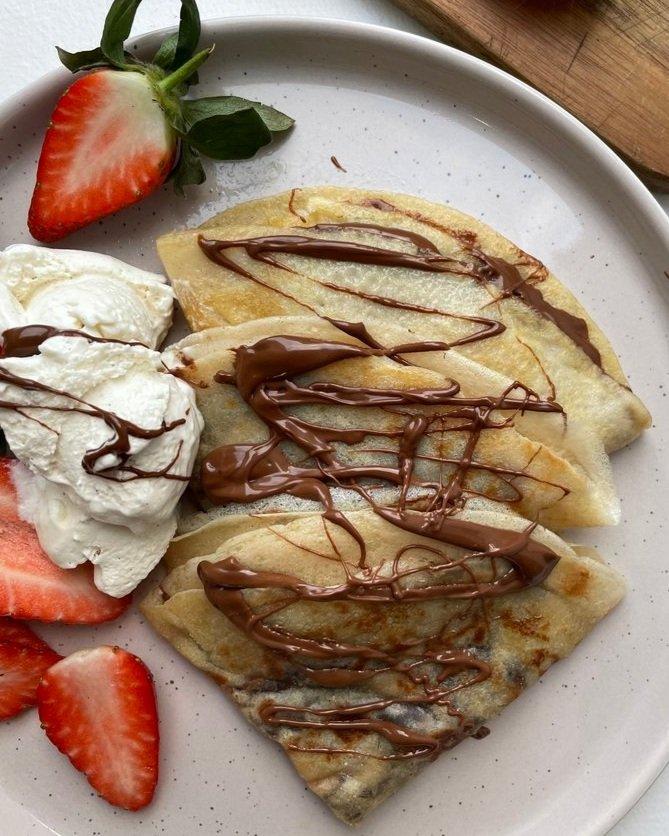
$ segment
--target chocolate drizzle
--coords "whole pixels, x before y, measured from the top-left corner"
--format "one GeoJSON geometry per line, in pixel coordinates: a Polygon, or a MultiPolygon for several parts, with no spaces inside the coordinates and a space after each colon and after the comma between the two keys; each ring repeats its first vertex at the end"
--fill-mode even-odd
{"type": "MultiPolygon", "coordinates": [[[[475,450],[482,431],[509,426],[508,411],[562,412],[561,407],[516,383],[498,396],[467,398],[455,381],[445,381],[443,388],[401,389],[346,386],[322,381],[303,385],[293,379],[339,361],[438,350],[436,343],[422,342],[385,348],[369,338],[364,325],[331,321],[344,332],[360,339],[363,345],[293,336],[269,337],[235,351],[234,373],[217,373],[217,382],[236,386],[243,399],[268,428],[269,438],[261,443],[225,445],[208,454],[201,467],[201,486],[212,503],[248,502],[285,493],[322,503],[324,530],[345,572],[340,582],[331,586],[314,585],[288,573],[252,570],[232,555],[216,563],[202,561],[197,569],[208,599],[248,636],[283,659],[286,668],[325,688],[361,688],[383,673],[405,683],[404,695],[324,707],[305,707],[267,702],[259,713],[267,726],[335,732],[342,740],[354,732],[374,732],[386,741],[386,749],[372,753],[346,747],[290,746],[298,750],[373,756],[391,760],[434,756],[476,731],[479,725],[459,712],[452,696],[461,689],[484,681],[492,674],[489,663],[459,643],[466,639],[473,645],[486,623],[486,600],[541,584],[558,562],[557,554],[532,537],[533,523],[518,532],[464,520],[460,513],[473,492],[466,478],[472,468],[500,470],[475,461],[475,450]],[[457,630],[448,624],[433,636],[391,647],[298,636],[266,622],[268,617],[298,601],[389,605],[459,599],[468,616],[457,630]],[[332,486],[349,488],[364,498],[379,517],[418,538],[375,567],[368,565],[364,537],[333,501],[332,486]],[[383,408],[403,417],[403,425],[395,430],[322,427],[293,416],[287,409],[306,404],[383,408]],[[420,442],[438,424],[440,432],[467,430],[469,439],[448,480],[437,484],[418,480],[414,468],[420,442]],[[349,466],[337,460],[335,444],[353,445],[374,434],[398,439],[397,465],[377,464],[349,466]],[[413,705],[422,711],[444,709],[454,719],[453,728],[438,735],[417,732],[387,713],[394,707],[413,705]],[[358,563],[344,561],[327,527],[331,522],[352,536],[359,550],[358,563]],[[253,609],[245,590],[272,590],[285,593],[269,613],[253,609]],[[385,506],[376,502],[369,481],[399,488],[397,503],[385,506]],[[279,446],[285,441],[294,442],[304,454],[304,459],[294,464],[279,446]],[[418,486],[425,493],[418,502],[409,498],[409,490],[418,486]]],[[[512,479],[525,473],[504,471],[512,479]]]]}
{"type": "Polygon", "coordinates": [[[7,329],[0,335],[1,357],[26,357],[38,355],[40,345],[48,339],[59,336],[70,337],[81,337],[90,342],[116,344],[147,347],[144,343],[124,341],[116,339],[97,337],[80,330],[70,329],[62,329],[52,326],[36,324],[7,329]]]}
{"type": "MultiPolygon", "coordinates": [[[[256,260],[290,272],[295,272],[273,258],[272,253],[289,253],[369,264],[396,266],[409,266],[434,272],[453,272],[471,274],[466,265],[442,257],[429,240],[415,233],[401,229],[380,227],[373,224],[348,223],[344,224],[322,224],[309,228],[319,231],[332,231],[336,229],[372,230],[382,237],[415,245],[418,251],[415,255],[395,250],[390,250],[342,241],[328,241],[300,236],[275,236],[229,241],[199,239],[199,245],[210,259],[243,277],[277,292],[318,315],[318,310],[284,291],[274,288],[239,265],[226,254],[226,250],[241,247],[256,260]],[[446,261],[451,264],[450,269],[446,267],[446,261]]],[[[443,350],[493,337],[505,330],[505,326],[495,319],[454,313],[394,299],[321,280],[315,280],[323,287],[365,299],[387,307],[443,316],[480,325],[479,329],[453,341],[439,344],[443,350]]]]}
{"type": "MultiPolygon", "coordinates": [[[[373,246],[354,241],[283,234],[232,240],[199,239],[200,247],[211,260],[244,277],[254,281],[259,280],[227,254],[227,250],[242,248],[251,259],[293,272],[275,257],[282,254],[368,265],[403,268],[429,272],[468,276],[480,282],[501,284],[501,293],[492,301],[499,302],[511,297],[518,299],[540,316],[552,322],[601,369],[602,363],[600,352],[591,341],[587,323],[584,319],[554,305],[547,300],[531,276],[523,277],[517,266],[501,258],[490,256],[477,247],[472,236],[450,230],[474,261],[470,263],[443,255],[432,241],[410,230],[360,222],[322,223],[305,229],[318,232],[367,231],[389,241],[407,243],[415,247],[416,252],[373,246]]],[[[321,280],[322,285],[334,290],[356,295],[387,306],[445,315],[482,324],[483,329],[453,343],[451,347],[493,337],[505,330],[505,325],[495,320],[454,314],[404,303],[321,280]]],[[[382,211],[403,214],[386,201],[376,200],[364,204],[382,211]]]]}
{"type": "MultiPolygon", "coordinates": [[[[60,403],[48,404],[0,400],[0,409],[12,410],[30,418],[29,412],[33,410],[66,413],[77,413],[99,419],[105,423],[112,432],[110,439],[95,449],[86,452],[82,460],[82,466],[86,473],[113,481],[134,481],[138,479],[161,478],[178,481],[189,481],[189,477],[172,473],[171,469],[177,461],[181,448],[179,443],[174,459],[160,470],[150,471],[140,469],[130,464],[132,438],[151,440],[166,434],[185,423],[185,419],[164,422],[157,429],[147,429],[72,394],[32,379],[15,374],[0,365],[0,381],[27,392],[39,392],[54,396],[60,403]],[[108,456],[114,457],[115,463],[109,466],[100,466],[100,461],[108,456]]],[[[3,356],[24,358],[38,354],[40,345],[47,340],[56,336],[79,337],[90,342],[111,343],[137,346],[141,343],[126,343],[119,340],[96,337],[78,330],[65,330],[43,325],[29,325],[4,331],[2,335],[3,356]]]]}
{"type": "Polygon", "coordinates": [[[600,352],[590,340],[587,322],[583,318],[576,316],[565,310],[555,306],[545,299],[538,287],[522,277],[517,267],[502,259],[487,255],[476,249],[475,253],[490,270],[493,276],[499,277],[502,285],[502,292],[498,299],[514,296],[521,299],[524,303],[545,318],[551,321],[601,369],[602,361],[600,352]]]}

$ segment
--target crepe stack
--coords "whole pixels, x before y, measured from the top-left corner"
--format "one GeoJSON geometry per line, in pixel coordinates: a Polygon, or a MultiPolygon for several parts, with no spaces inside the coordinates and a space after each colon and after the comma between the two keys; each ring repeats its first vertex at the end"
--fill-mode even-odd
{"type": "Polygon", "coordinates": [[[500,334],[455,346],[450,351],[529,386],[544,396],[554,396],[572,420],[580,420],[601,438],[609,453],[629,443],[650,424],[647,410],[630,389],[609,341],[573,296],[543,264],[482,223],[451,208],[402,195],[327,187],[297,190],[236,207],[212,218],[203,228],[167,235],[158,241],[159,253],[193,331],[224,324],[233,324],[266,316],[313,313],[351,322],[363,321],[371,334],[384,344],[386,325],[390,322],[409,330],[417,339],[455,341],[486,328],[460,317],[488,318],[506,326],[500,334]],[[399,267],[351,261],[351,253],[343,253],[336,259],[277,252],[250,254],[242,242],[277,236],[294,236],[331,241],[347,241],[379,250],[429,254],[436,250],[443,259],[437,263],[399,267]],[[202,238],[243,244],[224,250],[230,265],[226,268],[208,258],[197,241],[202,238]],[[517,271],[507,281],[499,276],[510,267],[517,271]],[[509,285],[518,285],[513,292],[504,290],[509,285]]]}
{"type": "Polygon", "coordinates": [[[252,723],[279,743],[309,786],[346,822],[356,823],[414,773],[465,737],[487,734],[486,723],[557,660],[564,657],[623,596],[625,582],[591,550],[565,543],[554,530],[618,522],[619,512],[606,451],[630,442],[648,423],[647,411],[628,387],[609,343],[575,300],[541,264],[481,224],[454,211],[404,196],[325,188],[301,190],[234,208],[196,230],[164,236],[158,248],[194,333],[165,354],[165,363],[194,387],[205,422],[190,507],[182,515],[181,532],[166,555],[168,575],[150,594],[142,607],[150,622],[180,653],[219,682],[252,723]]]}

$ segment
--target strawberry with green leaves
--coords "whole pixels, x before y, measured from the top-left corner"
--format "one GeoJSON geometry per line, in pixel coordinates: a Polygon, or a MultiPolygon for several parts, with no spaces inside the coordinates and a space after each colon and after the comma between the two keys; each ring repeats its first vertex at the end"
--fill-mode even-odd
{"type": "Polygon", "coordinates": [[[200,18],[195,0],[181,0],[180,29],[165,40],[151,60],[143,61],[123,49],[141,0],[114,0],[106,19],[99,48],[73,54],[59,48],[60,61],[72,72],[88,71],[65,91],[52,114],[38,164],[37,179],[27,221],[34,238],[49,243],[138,201],[172,178],[176,191],[182,195],[184,186],[203,183],[205,175],[200,156],[221,160],[247,159],[272,140],[273,135],[290,129],[294,120],[269,106],[235,96],[217,96],[198,99],[183,99],[190,86],[198,82],[197,70],[213,51],[213,46],[197,51],[200,35],[200,18]]]}

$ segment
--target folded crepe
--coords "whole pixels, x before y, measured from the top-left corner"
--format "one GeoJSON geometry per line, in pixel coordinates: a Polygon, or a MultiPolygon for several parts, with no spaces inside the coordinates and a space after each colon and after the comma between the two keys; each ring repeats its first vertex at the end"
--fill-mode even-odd
{"type": "Polygon", "coordinates": [[[196,556],[174,569],[148,596],[141,607],[148,620],[182,655],[211,676],[230,695],[251,722],[280,744],[309,787],[345,822],[355,824],[423,766],[467,736],[485,736],[485,724],[558,660],[566,656],[623,595],[624,582],[589,550],[578,553],[549,531],[532,528],[521,517],[469,506],[442,519],[430,538],[416,533],[416,512],[405,511],[398,525],[371,509],[346,514],[367,545],[362,565],[358,541],[343,528],[312,513],[226,537],[207,562],[196,556]]]}
{"type": "Polygon", "coordinates": [[[180,533],[173,539],[163,559],[166,567],[170,571],[196,557],[205,557],[211,555],[226,541],[238,535],[259,529],[285,524],[306,515],[306,512],[266,512],[257,514],[230,514],[220,517],[207,515],[206,513],[193,513],[188,524],[184,525],[183,519],[180,533]]]}
{"type": "MultiPolygon", "coordinates": [[[[564,407],[569,419],[577,419],[599,437],[609,452],[625,445],[649,425],[649,413],[630,389],[609,341],[572,295],[541,263],[484,224],[451,208],[408,196],[362,190],[325,187],[300,189],[233,208],[213,218],[203,228],[167,235],[158,240],[159,253],[192,329],[197,330],[269,316],[310,313],[355,323],[363,321],[373,339],[384,345],[389,323],[412,332],[414,339],[433,340],[450,345],[450,353],[520,381],[545,398],[554,398],[564,407]]],[[[421,352],[412,362],[428,366],[439,360],[421,352]]]]}
{"type": "MultiPolygon", "coordinates": [[[[240,357],[254,356],[259,366],[295,361],[301,350],[329,346],[323,360],[289,376],[279,374],[288,391],[276,394],[284,416],[297,422],[276,446],[294,464],[323,467],[318,452],[302,444],[303,424],[325,428],[335,435],[327,441],[337,461],[326,466],[333,503],[340,510],[367,507],[368,493],[384,504],[397,502],[404,489],[402,449],[415,422],[425,422],[418,430],[405,500],[417,502],[433,500],[442,486],[457,482],[448,500],[460,502],[476,496],[493,500],[551,528],[616,523],[619,514],[607,458],[596,438],[584,444],[575,424],[565,426],[564,415],[552,401],[542,401],[495,374],[477,375],[450,360],[449,351],[441,362],[443,372],[401,363],[391,356],[381,356],[349,333],[318,317],[275,317],[190,335],[164,354],[165,364],[193,385],[205,423],[198,459],[200,467],[222,447],[229,451],[241,444],[234,456],[249,455],[250,446],[267,443],[277,428],[284,431],[283,417],[269,427],[238,379],[232,380],[240,357]],[[281,362],[274,342],[280,339],[290,340],[281,362]]],[[[209,513],[195,515],[200,524],[220,515],[272,512],[288,513],[320,510],[321,495],[278,491],[268,496],[244,497],[233,492],[223,497],[220,511],[210,511],[219,498],[203,496],[202,505],[209,513]]],[[[404,334],[388,327],[385,334],[397,345],[404,334]]],[[[261,385],[270,391],[277,385],[270,381],[261,385]]],[[[182,522],[182,530],[194,527],[182,522]]]]}

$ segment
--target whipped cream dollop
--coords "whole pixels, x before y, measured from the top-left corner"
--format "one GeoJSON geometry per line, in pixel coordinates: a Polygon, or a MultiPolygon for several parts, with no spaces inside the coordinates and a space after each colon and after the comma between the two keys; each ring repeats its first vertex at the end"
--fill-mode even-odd
{"type": "Polygon", "coordinates": [[[203,425],[191,386],[166,371],[159,353],[143,346],[91,341],[84,336],[57,335],[45,340],[34,356],[2,358],[0,367],[10,381],[0,379],[0,423],[13,454],[26,466],[16,475],[22,514],[34,524],[42,547],[58,565],[68,568],[88,560],[95,565],[94,580],[99,589],[119,598],[132,590],[161,559],[176,528],[176,506],[186,486],[193,467],[203,425]],[[119,433],[113,426],[118,417],[129,430],[129,453],[123,454],[113,442],[119,433]],[[108,451],[85,467],[86,455],[108,445],[108,451]],[[52,392],[21,385],[24,380],[46,385],[52,392]]]}
{"type": "Polygon", "coordinates": [[[49,249],[26,244],[11,245],[0,253],[0,331],[28,324],[40,324],[84,331],[98,337],[142,343],[153,348],[159,346],[171,325],[174,299],[173,292],[163,276],[138,269],[108,255],[84,251],[49,249]]]}

